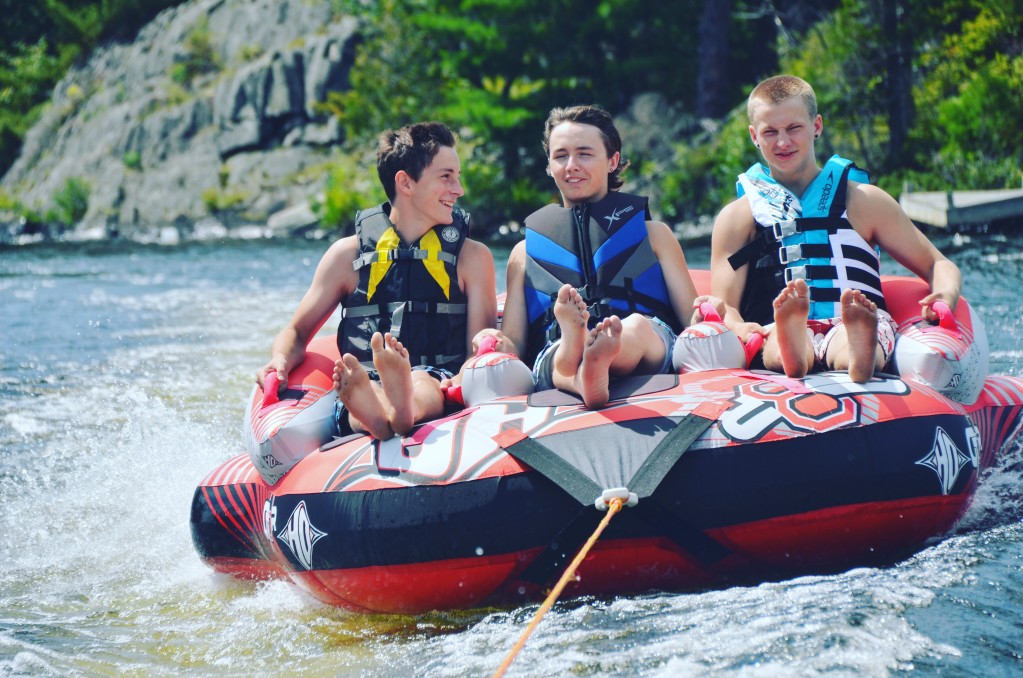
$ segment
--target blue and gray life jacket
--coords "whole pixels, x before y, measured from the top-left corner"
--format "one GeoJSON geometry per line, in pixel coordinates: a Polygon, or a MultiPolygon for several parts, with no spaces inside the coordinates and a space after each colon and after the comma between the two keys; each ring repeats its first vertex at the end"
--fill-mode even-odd
{"type": "Polygon", "coordinates": [[[828,161],[803,194],[798,198],[774,180],[759,162],[738,177],[737,194],[747,196],[756,222],[756,233],[754,239],[727,259],[735,270],[750,264],[739,312],[750,322],[768,323],[773,321],[773,300],[790,280],[804,278],[810,289],[810,319],[828,319],[840,316],[839,300],[843,289],[858,288],[881,309],[885,308],[881,287],[879,251],[864,240],[849,223],[846,213],[848,180],[864,183],[869,181],[868,174],[850,161],[835,155],[828,161]]]}
{"type": "Polygon", "coordinates": [[[658,260],[650,245],[646,223],[649,218],[647,198],[618,192],[609,192],[602,200],[567,208],[550,204],[526,217],[526,262],[524,286],[529,327],[528,346],[524,359],[530,365],[543,347],[561,335],[552,312],[559,288],[567,282],[576,288],[588,306],[591,324],[611,315],[627,315],[635,312],[658,317],[679,332],[682,326],[671,305],[666,283],[658,260]]]}

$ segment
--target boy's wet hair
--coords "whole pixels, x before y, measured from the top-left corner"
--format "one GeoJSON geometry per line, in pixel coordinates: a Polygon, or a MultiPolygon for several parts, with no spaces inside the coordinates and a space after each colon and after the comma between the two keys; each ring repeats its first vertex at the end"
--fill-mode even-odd
{"type": "MultiPolygon", "coordinates": [[[[554,128],[563,123],[568,122],[591,125],[597,128],[603,138],[608,157],[612,157],[616,153],[621,153],[622,145],[621,137],[609,113],[597,105],[581,105],[565,108],[555,108],[551,110],[545,124],[543,143],[545,154],[550,158],[550,136],[554,128]]],[[[622,156],[615,170],[609,173],[609,190],[617,190],[625,183],[621,176],[629,165],[629,161],[622,156]]]]}
{"type": "Polygon", "coordinates": [[[422,122],[409,125],[396,130],[387,130],[380,134],[377,153],[377,168],[378,176],[389,201],[395,201],[395,174],[403,169],[413,180],[418,181],[441,147],[454,147],[456,142],[454,135],[446,125],[438,122],[422,122]]]}

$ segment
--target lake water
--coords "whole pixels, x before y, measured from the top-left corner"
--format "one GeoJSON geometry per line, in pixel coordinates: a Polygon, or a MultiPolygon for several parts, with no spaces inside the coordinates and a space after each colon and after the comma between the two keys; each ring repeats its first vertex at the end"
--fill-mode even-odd
{"type": "MultiPolygon", "coordinates": [[[[193,488],[210,469],[242,451],[241,420],[255,370],[265,362],[271,340],[294,309],[326,244],[322,242],[242,241],[169,247],[101,243],[45,245],[0,251],[0,675],[169,675],[489,675],[497,668],[536,611],[536,605],[409,617],[357,614],[323,606],[289,583],[248,583],[216,575],[201,563],[192,546],[188,522],[193,488]]],[[[1023,456],[1018,448],[986,479],[956,532],[896,566],[697,593],[582,600],[558,604],[524,647],[509,675],[877,676],[915,674],[1006,676],[1023,674],[1023,456]]],[[[982,314],[992,344],[992,372],[1023,376],[1023,323],[1019,291],[1023,284],[1023,237],[986,235],[936,241],[964,270],[966,295],[982,314]]],[[[706,267],[709,255],[706,245],[687,248],[691,266],[706,267]]]]}

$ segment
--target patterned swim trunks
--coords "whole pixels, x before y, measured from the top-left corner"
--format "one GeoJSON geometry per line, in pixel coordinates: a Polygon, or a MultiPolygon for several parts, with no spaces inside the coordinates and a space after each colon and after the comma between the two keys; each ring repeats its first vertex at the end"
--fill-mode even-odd
{"type": "MultiPolygon", "coordinates": [[[[828,369],[826,358],[828,349],[839,327],[843,324],[841,318],[833,318],[824,320],[808,320],[807,325],[807,332],[813,344],[816,363],[819,369],[828,369]]],[[[878,309],[877,313],[878,317],[877,332],[878,345],[882,350],[885,366],[889,362],[894,350],[896,335],[897,324],[888,312],[878,309]]]]}

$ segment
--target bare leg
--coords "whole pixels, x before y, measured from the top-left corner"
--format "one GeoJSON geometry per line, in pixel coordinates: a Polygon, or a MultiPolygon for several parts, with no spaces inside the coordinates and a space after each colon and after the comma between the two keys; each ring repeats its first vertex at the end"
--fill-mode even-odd
{"type": "Polygon", "coordinates": [[[346,353],[335,364],[333,375],[334,385],[340,400],[347,410],[353,430],[364,431],[381,441],[393,437],[393,432],[389,424],[386,412],[378,397],[379,389],[373,385],[366,371],[354,356],[346,353]]]}
{"type": "MultiPolygon", "coordinates": [[[[860,290],[846,289],[841,296],[841,315],[846,332],[847,342],[848,371],[852,382],[863,383],[872,378],[878,360],[877,327],[877,305],[865,297],[860,290]]],[[[838,369],[841,356],[836,356],[835,365],[838,369]]]]}
{"type": "Polygon", "coordinates": [[[589,315],[586,305],[578,291],[569,284],[565,284],[559,290],[554,309],[554,314],[561,332],[561,339],[552,358],[553,378],[554,384],[560,388],[562,384],[574,383],[583,355],[588,333],[587,326],[589,315]]]}
{"type": "MultiPolygon", "coordinates": [[[[441,383],[427,372],[423,371],[412,371],[413,396],[416,414],[415,423],[440,418],[444,414],[445,404],[445,399],[440,387],[441,383]]],[[[407,434],[408,430],[396,430],[396,433],[407,434]]]]}
{"type": "Polygon", "coordinates": [[[652,374],[659,371],[665,360],[665,349],[664,344],[654,327],[652,320],[635,312],[622,320],[621,349],[610,366],[609,371],[612,377],[636,374],[652,374]]]}
{"type": "Polygon", "coordinates": [[[609,368],[621,349],[622,322],[616,315],[602,320],[590,331],[579,370],[577,390],[587,407],[592,409],[604,406],[609,399],[609,368]]]}
{"type": "Polygon", "coordinates": [[[416,414],[413,393],[411,368],[407,351],[399,341],[389,333],[382,336],[377,331],[371,338],[374,366],[379,374],[385,400],[382,404],[385,410],[388,423],[393,432],[403,434],[409,431],[414,424],[416,414]]]}
{"type": "Polygon", "coordinates": [[[781,365],[786,376],[796,378],[804,377],[811,367],[813,358],[812,348],[806,333],[807,321],[809,310],[809,288],[804,280],[798,279],[788,283],[786,287],[776,298],[773,303],[774,309],[776,339],[781,365]]]}

